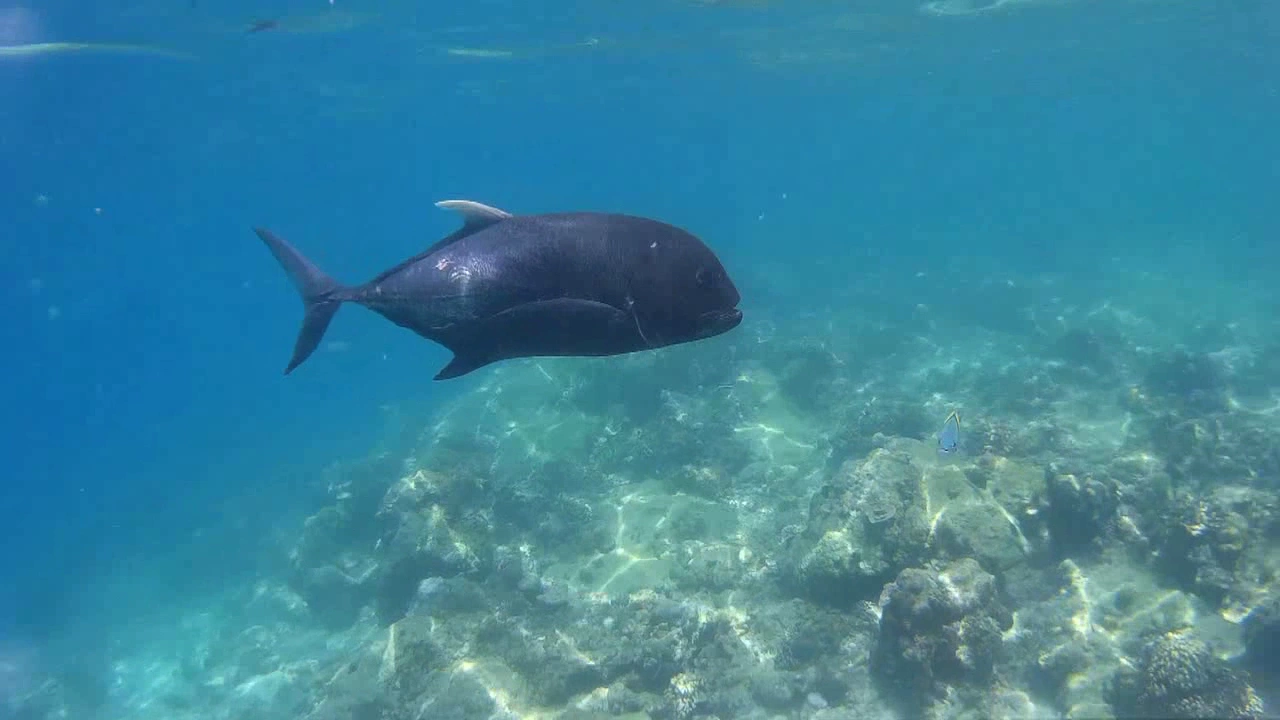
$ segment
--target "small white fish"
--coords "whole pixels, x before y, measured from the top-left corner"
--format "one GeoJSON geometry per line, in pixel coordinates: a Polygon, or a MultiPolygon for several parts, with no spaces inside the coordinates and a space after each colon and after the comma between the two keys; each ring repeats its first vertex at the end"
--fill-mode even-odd
{"type": "Polygon", "coordinates": [[[958,449],[960,438],[960,417],[956,411],[952,411],[947,417],[941,430],[938,435],[938,442],[939,450],[944,453],[953,453],[958,449]]]}

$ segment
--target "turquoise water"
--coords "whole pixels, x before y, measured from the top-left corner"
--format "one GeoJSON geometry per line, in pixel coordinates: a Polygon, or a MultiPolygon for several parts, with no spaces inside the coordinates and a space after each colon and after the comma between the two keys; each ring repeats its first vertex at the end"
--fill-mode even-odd
{"type": "MultiPolygon", "coordinates": [[[[603,510],[646,482],[694,465],[734,478],[713,505],[750,516],[748,499],[794,508],[772,529],[737,527],[739,545],[788,566],[775,529],[813,524],[806,497],[891,437],[928,443],[951,409],[961,409],[966,428],[1054,426],[1053,441],[1000,444],[973,438],[963,462],[976,467],[984,451],[1044,473],[1119,477],[1118,458],[1148,456],[1193,500],[1239,485],[1272,499],[1280,490],[1271,399],[1277,384],[1277,190],[1280,185],[1280,7],[1266,0],[1229,2],[1018,0],[1003,3],[645,2],[367,4],[345,0],[259,4],[188,2],[0,4],[0,207],[3,211],[2,439],[0,631],[0,696],[29,698],[40,677],[58,677],[83,717],[236,717],[235,692],[174,690],[209,686],[215,661],[163,682],[137,668],[176,660],[203,638],[262,624],[245,599],[252,587],[287,587],[302,525],[354,481],[383,491],[419,467],[456,475],[466,466],[495,486],[551,461],[479,443],[441,451],[455,421],[480,436],[511,437],[493,422],[579,428],[529,441],[561,463],[620,472],[559,491],[603,510]],[[363,281],[449,233],[458,220],[431,203],[465,197],[520,213],[601,209],[657,217],[691,230],[716,250],[743,292],[744,325],[723,338],[628,359],[515,361],[445,384],[429,380],[450,354],[358,308],[342,312],[317,356],[287,378],[281,376],[301,313],[294,291],[250,228],[270,226],[343,281],[363,281]],[[609,466],[584,439],[616,431],[668,453],[624,452],[609,466]],[[1203,434],[1159,430],[1188,424],[1251,440],[1201,447],[1203,434]],[[654,425],[677,405],[702,424],[654,425]],[[157,711],[161,685],[183,702],[157,711]],[[381,453],[388,467],[349,472],[381,453]]],[[[1236,589],[1222,596],[1148,558],[1150,594],[1176,590],[1231,625],[1269,594],[1275,527],[1255,518],[1244,532],[1257,562],[1225,568],[1236,589]]],[[[543,567],[578,563],[553,548],[591,541],[452,494],[459,516],[489,511],[493,545],[530,546],[543,567]]],[[[801,578],[750,585],[749,562],[722,586],[677,585],[671,597],[723,608],[725,587],[760,599],[786,596],[801,578]]],[[[355,648],[390,619],[361,616],[335,629],[308,615],[286,621],[355,648]]],[[[799,718],[845,706],[807,685],[771,712],[799,718]]],[[[1028,571],[1089,559],[1049,533],[1052,560],[1027,561],[1028,571]]],[[[1171,552],[1156,518],[1129,518],[1159,551],[1171,552]]],[[[510,692],[512,706],[562,707],[571,701],[510,692]]],[[[679,715],[681,690],[654,690],[669,706],[634,711],[679,715]]],[[[931,551],[877,579],[877,591],[902,569],[953,558],[931,551]]],[[[267,704],[255,716],[304,717],[299,705],[267,704]]],[[[1007,605],[1031,602],[999,571],[1007,605]]],[[[315,649],[273,647],[282,667],[315,649]]],[[[1049,692],[1035,701],[1049,713],[1069,710],[1049,692]]],[[[1134,544],[1115,533],[1094,544],[1112,550],[1134,544]]],[[[709,699],[688,713],[730,712],[709,699]]],[[[642,576],[627,591],[666,586],[642,576]]]]}

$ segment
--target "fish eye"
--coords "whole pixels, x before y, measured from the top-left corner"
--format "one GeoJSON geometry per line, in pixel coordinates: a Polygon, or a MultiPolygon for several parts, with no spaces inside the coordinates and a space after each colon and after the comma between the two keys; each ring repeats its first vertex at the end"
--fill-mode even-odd
{"type": "Polygon", "coordinates": [[[696,273],[695,280],[699,287],[706,287],[712,284],[714,277],[712,272],[705,267],[700,267],[696,273]]]}

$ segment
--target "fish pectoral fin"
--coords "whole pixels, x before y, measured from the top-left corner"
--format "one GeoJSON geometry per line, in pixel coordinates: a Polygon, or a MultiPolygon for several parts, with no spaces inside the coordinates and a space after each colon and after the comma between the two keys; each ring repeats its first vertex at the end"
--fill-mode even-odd
{"type": "Polygon", "coordinates": [[[463,217],[464,229],[473,232],[513,216],[512,214],[503,210],[474,201],[464,200],[445,200],[435,203],[436,207],[456,211],[463,217]]]}
{"type": "Polygon", "coordinates": [[[584,299],[561,298],[518,305],[434,339],[455,353],[455,357],[435,376],[437,380],[455,378],[499,360],[520,357],[545,356],[593,356],[640,349],[641,345],[631,315],[608,304],[584,299]]]}

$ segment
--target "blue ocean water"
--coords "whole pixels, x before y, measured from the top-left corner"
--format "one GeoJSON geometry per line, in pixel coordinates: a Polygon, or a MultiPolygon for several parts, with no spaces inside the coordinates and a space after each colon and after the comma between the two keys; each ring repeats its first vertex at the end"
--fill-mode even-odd
{"type": "Polygon", "coordinates": [[[1010,275],[1054,277],[1065,303],[1080,303],[1148,281],[1209,316],[1261,327],[1275,315],[1280,165],[1280,7],[1266,0],[1133,2],[1015,0],[1004,5],[788,2],[509,3],[211,2],[72,3],[0,4],[0,188],[5,306],[0,359],[0,441],[5,471],[0,488],[0,633],[36,646],[83,626],[102,628],[167,613],[276,563],[277,535],[315,510],[323,468],[360,456],[487,381],[483,372],[445,384],[429,380],[449,354],[356,307],[342,310],[319,355],[287,378],[281,376],[302,311],[293,290],[249,228],[270,226],[343,281],[362,281],[447,234],[457,220],[431,203],[466,197],[517,212],[596,209],[651,215],[685,226],[712,244],[738,280],[748,321],[764,316],[783,333],[792,320],[857,310],[894,319],[923,304],[942,308],[937,340],[1001,326],[1001,307],[963,287],[1010,275]],[[278,19],[270,31],[245,33],[259,19],[278,19]]]}

